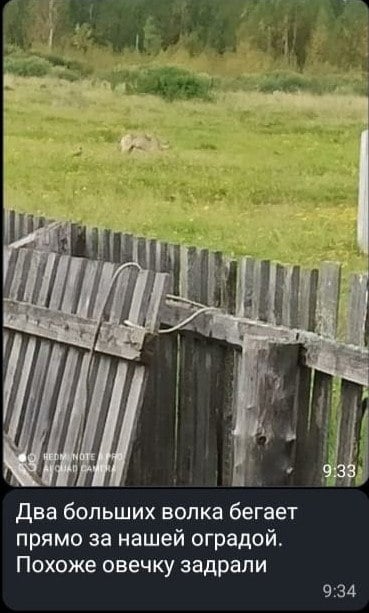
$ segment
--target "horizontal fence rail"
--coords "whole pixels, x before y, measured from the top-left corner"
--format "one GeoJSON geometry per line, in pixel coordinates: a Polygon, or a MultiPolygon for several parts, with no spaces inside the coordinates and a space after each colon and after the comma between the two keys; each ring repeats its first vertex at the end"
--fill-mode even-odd
{"type": "MultiPolygon", "coordinates": [[[[161,330],[171,329],[198,312],[205,305],[214,309],[200,314],[176,331],[156,337],[144,402],[126,482],[132,485],[258,485],[283,484],[306,485],[352,485],[367,475],[367,438],[364,434],[366,415],[366,388],[368,380],[368,274],[356,274],[351,276],[345,342],[336,339],[341,295],[341,267],[329,261],[312,270],[246,257],[235,260],[221,253],[100,229],[4,211],[4,241],[16,248],[23,247],[118,263],[136,262],[145,269],[169,273],[170,283],[167,297],[160,316],[161,330]],[[273,348],[269,358],[262,346],[275,343],[294,346],[285,366],[286,372],[295,363],[292,385],[285,398],[293,396],[293,404],[289,408],[282,426],[262,414],[254,414],[254,422],[243,423],[241,418],[251,390],[243,386],[261,357],[271,364],[268,372],[273,372],[273,348]],[[332,476],[329,481],[322,467],[329,463],[332,467],[332,476]],[[345,471],[333,471],[337,464],[355,467],[345,471]],[[280,474],[272,468],[271,458],[282,466],[280,474]]],[[[271,398],[264,403],[278,406],[278,399],[271,398]]],[[[262,398],[261,391],[255,393],[257,398],[262,398]]]]}

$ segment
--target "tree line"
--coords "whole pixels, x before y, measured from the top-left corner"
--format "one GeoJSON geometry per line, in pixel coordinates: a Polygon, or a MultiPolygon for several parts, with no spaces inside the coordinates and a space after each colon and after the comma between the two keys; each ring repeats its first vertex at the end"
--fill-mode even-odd
{"type": "Polygon", "coordinates": [[[85,53],[91,45],[108,47],[117,53],[130,49],[142,54],[156,55],[171,49],[182,48],[193,56],[209,51],[218,54],[256,51],[285,66],[302,71],[309,65],[330,65],[342,70],[366,70],[368,45],[368,15],[366,6],[362,0],[9,0],[4,13],[4,42],[26,49],[36,45],[47,45],[51,50],[55,47],[61,48],[72,45],[85,53]]]}

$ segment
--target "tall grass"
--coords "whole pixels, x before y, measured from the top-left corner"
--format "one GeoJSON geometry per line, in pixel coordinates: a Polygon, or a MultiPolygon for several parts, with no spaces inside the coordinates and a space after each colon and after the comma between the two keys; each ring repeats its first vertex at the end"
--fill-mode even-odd
{"type": "MultiPolygon", "coordinates": [[[[120,53],[113,53],[110,49],[91,46],[84,55],[73,47],[56,48],[51,54],[45,47],[35,47],[30,53],[45,60],[54,66],[62,66],[73,74],[81,78],[92,76],[108,80],[113,88],[118,84],[126,82],[136,92],[160,88],[152,83],[162,70],[163,80],[167,71],[183,69],[188,75],[181,77],[183,83],[188,79],[188,85],[182,87],[183,91],[197,88],[201,90],[201,97],[206,97],[205,92],[209,87],[204,85],[204,78],[214,77],[213,86],[224,91],[261,91],[265,93],[272,93],[276,91],[295,92],[309,91],[315,94],[334,93],[368,95],[367,74],[355,73],[340,74],[334,66],[307,65],[304,73],[296,72],[281,62],[272,61],[269,55],[244,45],[240,47],[236,53],[229,52],[221,55],[209,51],[193,56],[181,47],[172,47],[154,56],[127,50],[120,53]],[[190,84],[190,80],[198,82],[195,86],[190,84]],[[198,79],[203,79],[200,87],[198,79]]],[[[164,98],[169,90],[173,92],[173,78],[170,87],[165,87],[164,98]]],[[[19,55],[19,50],[8,48],[6,52],[19,55]]],[[[180,92],[181,87],[177,85],[175,89],[180,92]]]]}

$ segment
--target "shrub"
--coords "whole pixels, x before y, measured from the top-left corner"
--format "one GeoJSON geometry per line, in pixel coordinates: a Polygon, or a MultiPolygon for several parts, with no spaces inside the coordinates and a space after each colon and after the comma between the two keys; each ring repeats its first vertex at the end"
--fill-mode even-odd
{"type": "Polygon", "coordinates": [[[4,72],[13,74],[19,76],[44,76],[50,72],[52,65],[45,59],[34,56],[24,56],[11,55],[5,57],[4,64],[4,72]]]}
{"type": "Polygon", "coordinates": [[[56,77],[60,79],[63,79],[72,82],[79,80],[82,76],[80,74],[62,66],[53,66],[51,70],[51,74],[56,77]]]}
{"type": "Polygon", "coordinates": [[[25,53],[21,48],[14,44],[9,43],[4,45],[4,56],[13,55],[25,55],[25,53]]]}
{"type": "Polygon", "coordinates": [[[354,82],[351,86],[354,93],[361,96],[368,96],[369,91],[368,88],[368,84],[366,79],[360,81],[359,80],[354,82]]]}
{"type": "Polygon", "coordinates": [[[54,54],[37,52],[32,55],[47,60],[51,64],[56,67],[56,66],[63,67],[81,75],[82,76],[87,76],[93,72],[93,69],[85,64],[77,60],[68,59],[58,55],[54,54]]]}
{"type": "Polygon", "coordinates": [[[198,75],[186,70],[175,67],[156,67],[154,68],[130,69],[117,68],[109,73],[100,74],[100,77],[110,82],[112,89],[118,88],[118,85],[124,84],[126,93],[132,93],[158,95],[166,100],[198,98],[208,100],[211,98],[211,91],[214,84],[212,79],[206,75],[198,75]]]}
{"type": "Polygon", "coordinates": [[[223,91],[257,91],[259,87],[261,77],[257,74],[244,74],[237,77],[221,77],[216,78],[215,83],[217,87],[223,91]]]}
{"type": "Polygon", "coordinates": [[[158,95],[167,100],[171,101],[175,99],[186,99],[199,98],[205,100],[209,100],[213,82],[209,77],[197,75],[186,70],[173,67],[164,67],[160,68],[152,68],[140,72],[136,84],[137,93],[144,93],[158,95]]]}
{"type": "Polygon", "coordinates": [[[261,80],[258,87],[259,91],[266,93],[271,93],[274,91],[291,92],[295,92],[308,89],[309,87],[309,79],[302,74],[291,72],[276,72],[268,74],[263,78],[261,80]]]}
{"type": "Polygon", "coordinates": [[[60,66],[67,67],[67,60],[66,60],[61,56],[54,54],[49,53],[35,52],[33,55],[40,58],[45,59],[49,62],[54,66],[60,66]]]}
{"type": "Polygon", "coordinates": [[[235,78],[229,77],[216,79],[216,86],[223,91],[260,91],[266,93],[272,93],[275,91],[287,92],[291,93],[301,91],[309,92],[313,94],[320,95],[328,93],[367,95],[368,91],[366,79],[357,75],[350,76],[333,74],[321,75],[313,75],[297,73],[290,71],[278,71],[264,74],[245,74],[235,78]]]}

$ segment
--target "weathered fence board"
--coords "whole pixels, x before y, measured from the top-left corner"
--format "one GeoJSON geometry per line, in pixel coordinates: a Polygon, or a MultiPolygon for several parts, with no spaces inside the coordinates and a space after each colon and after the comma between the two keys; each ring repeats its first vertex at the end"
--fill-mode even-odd
{"type": "MultiPolygon", "coordinates": [[[[217,418],[218,481],[217,485],[229,486],[232,480],[233,462],[233,431],[235,420],[234,403],[237,351],[231,346],[222,346],[221,344],[209,343],[208,345],[212,353],[212,363],[211,367],[213,374],[211,384],[211,401],[215,406],[217,418]]],[[[213,288],[214,293],[210,304],[221,307],[228,313],[235,314],[236,308],[238,264],[236,261],[217,253],[216,274],[218,281],[213,288]]],[[[209,283],[211,282],[212,272],[210,268],[209,273],[209,283]]]]}
{"type": "MultiPolygon", "coordinates": [[[[81,317],[76,315],[50,309],[4,298],[3,307],[3,324],[5,328],[52,340],[82,348],[89,349],[93,341],[97,322],[93,320],[81,317]]],[[[99,337],[94,348],[96,352],[110,355],[144,363],[148,360],[149,349],[148,336],[144,329],[119,326],[109,322],[102,322],[100,329],[99,337]]]]}
{"type": "MultiPolygon", "coordinates": [[[[308,468],[306,459],[309,455],[309,415],[311,395],[312,369],[302,363],[301,362],[299,370],[297,382],[296,407],[296,444],[295,469],[293,481],[294,485],[303,485],[306,481],[306,473],[308,468]]],[[[317,294],[318,276],[318,270],[303,270],[300,276],[299,303],[299,316],[298,325],[302,330],[311,331],[315,330],[315,314],[317,294]]]]}
{"type": "Polygon", "coordinates": [[[3,216],[4,221],[3,226],[3,244],[6,245],[10,244],[18,240],[41,227],[45,226],[45,218],[31,215],[26,215],[22,213],[18,213],[12,210],[3,209],[3,216]]]}
{"type": "MultiPolygon", "coordinates": [[[[125,378],[116,378],[116,387],[112,389],[114,378],[120,359],[95,353],[92,365],[88,403],[85,405],[86,379],[81,375],[77,381],[66,380],[66,373],[71,374],[71,366],[76,365],[78,353],[83,353],[81,371],[85,371],[89,357],[85,350],[65,343],[45,338],[36,338],[28,331],[11,333],[20,340],[13,342],[4,383],[10,397],[16,398],[19,387],[14,384],[24,379],[23,360],[19,359],[24,344],[23,355],[32,352],[32,365],[23,384],[24,397],[19,397],[19,404],[13,403],[5,423],[6,432],[23,453],[34,455],[38,478],[47,484],[64,485],[89,485],[93,480],[95,462],[84,472],[77,468],[76,474],[66,473],[50,474],[46,468],[45,457],[57,449],[70,455],[76,452],[76,440],[85,406],[88,411],[80,452],[98,454],[104,429],[106,415],[118,410],[120,424],[110,441],[117,440],[119,456],[106,482],[116,485],[124,483],[133,436],[142,399],[147,372],[145,365],[128,362],[132,372],[127,388],[125,378]]],[[[108,292],[116,265],[108,263],[88,262],[84,259],[41,253],[27,249],[11,249],[11,258],[16,260],[11,268],[12,283],[6,278],[5,283],[12,301],[28,298],[29,302],[34,301],[44,309],[50,308],[49,319],[54,311],[64,313],[66,322],[76,314],[80,317],[79,307],[87,317],[92,306],[95,317],[102,315],[101,309],[108,292]],[[87,264],[94,269],[95,280],[92,286],[85,283],[91,280],[91,272],[85,276],[87,264]],[[35,295],[33,286],[42,277],[39,295],[35,295]],[[51,261],[47,278],[43,271],[51,261]],[[90,301],[92,294],[94,305],[90,301]]],[[[129,272],[129,278],[117,280],[105,309],[109,314],[109,322],[117,324],[128,318],[131,323],[144,327],[151,334],[157,330],[161,305],[167,290],[167,275],[129,268],[121,273],[123,278],[129,272]]],[[[104,447],[109,447],[109,436],[105,436],[104,447]]],[[[17,303],[18,314],[25,305],[17,303]]],[[[110,447],[109,452],[117,451],[114,447],[110,447]]]]}
{"type": "MultiPolygon", "coordinates": [[[[5,418],[4,429],[17,446],[21,438],[23,424],[26,418],[26,404],[30,394],[30,381],[34,372],[40,344],[39,339],[32,337],[23,337],[22,342],[22,347],[7,358],[6,363],[17,371],[16,379],[11,380],[8,376],[7,371],[4,372],[4,389],[8,379],[10,389],[11,399],[8,410],[5,405],[5,418]]],[[[59,258],[57,254],[52,254],[48,257],[46,253],[35,254],[35,263],[33,268],[38,268],[39,274],[29,275],[25,294],[8,292],[8,285],[16,283],[17,276],[9,267],[7,276],[4,280],[4,295],[19,300],[25,299],[29,302],[37,301],[41,305],[46,305],[49,298],[49,289],[55,277],[56,266],[59,258]]],[[[22,265],[22,260],[27,255],[30,260],[32,253],[27,250],[11,250],[10,259],[22,265]]],[[[8,333],[6,329],[4,336],[8,333]]]]}
{"type": "MultiPolygon", "coordinates": [[[[60,386],[60,392],[56,403],[53,424],[50,430],[50,449],[54,449],[56,454],[65,453],[68,457],[75,451],[77,438],[81,420],[80,412],[85,400],[88,357],[83,353],[72,346],[68,352],[65,364],[63,377],[60,386]]],[[[96,299],[103,266],[92,261],[87,261],[78,303],[78,312],[81,316],[96,318],[99,314],[95,307],[96,299]]],[[[72,474],[55,472],[55,463],[51,461],[48,466],[45,462],[42,471],[42,479],[49,485],[72,485],[77,478],[72,474]]]]}
{"type": "MultiPolygon", "coordinates": [[[[336,486],[348,486],[354,483],[355,471],[348,468],[357,466],[362,419],[363,417],[362,386],[343,379],[341,389],[339,434],[337,444],[336,464],[346,467],[342,475],[338,475],[336,479],[336,486]]],[[[349,344],[364,345],[364,327],[368,306],[368,296],[367,291],[368,275],[353,275],[351,281],[346,340],[349,344]]],[[[364,468],[364,477],[366,472],[364,468]]]]}
{"type": "MultiPolygon", "coordinates": [[[[332,400],[332,377],[316,369],[313,386],[309,432],[310,449],[309,454],[314,460],[311,464],[308,482],[314,485],[319,486],[323,485],[325,477],[323,467],[327,460],[328,454],[330,416],[332,400]]],[[[336,333],[337,326],[341,270],[340,266],[334,263],[322,263],[319,270],[319,282],[317,298],[316,321],[316,331],[323,336],[334,338],[336,333]]]]}
{"type": "MultiPolygon", "coordinates": [[[[127,477],[127,483],[134,485],[173,485],[175,477],[175,447],[177,366],[178,342],[177,335],[163,335],[155,340],[155,353],[150,364],[145,396],[138,426],[138,435],[134,443],[131,461],[127,477]]],[[[150,242],[150,248],[146,249],[142,239],[134,239],[130,234],[122,235],[122,261],[132,261],[134,249],[139,264],[144,267],[159,272],[171,273],[167,291],[173,291],[174,285],[178,286],[178,271],[179,247],[174,245],[171,252],[165,243],[150,242]]]]}
{"type": "Polygon", "coordinates": [[[281,486],[290,483],[293,466],[293,448],[296,438],[296,432],[294,428],[294,405],[298,359],[298,344],[277,344],[266,339],[245,337],[242,358],[241,375],[237,392],[234,458],[233,486],[281,486]]]}
{"type": "MultiPolygon", "coordinates": [[[[155,352],[150,364],[145,397],[141,413],[140,447],[139,449],[140,459],[139,463],[140,473],[135,480],[131,477],[132,484],[153,485],[173,485],[175,477],[175,455],[176,401],[178,339],[176,333],[157,337],[155,343],[155,352]]],[[[155,241],[151,250],[151,258],[148,263],[151,269],[162,272],[172,272],[168,291],[173,293],[175,283],[178,284],[178,267],[176,268],[175,260],[179,261],[179,246],[170,254],[168,244],[155,241]]]]}
{"type": "MultiPolygon", "coordinates": [[[[217,448],[217,417],[210,403],[210,356],[205,339],[194,338],[190,335],[180,334],[179,351],[180,356],[179,373],[179,384],[177,468],[177,485],[217,485],[218,475],[217,448]]],[[[212,298],[208,296],[208,283],[209,255],[207,250],[187,249],[181,248],[181,264],[180,293],[184,298],[205,304],[212,298]]]]}
{"type": "MultiPolygon", "coordinates": [[[[44,463],[43,458],[49,447],[50,432],[54,418],[57,398],[59,394],[61,382],[63,375],[68,348],[65,344],[42,339],[39,350],[39,357],[47,359],[39,361],[40,374],[43,378],[37,399],[34,403],[35,411],[29,404],[28,413],[30,417],[30,432],[23,431],[24,438],[20,440],[20,445],[27,453],[34,453],[38,474],[41,476],[44,463]]],[[[58,269],[49,304],[50,310],[59,309],[65,313],[75,313],[77,307],[79,292],[83,277],[84,267],[80,261],[72,259],[66,256],[62,256],[59,261],[58,269]],[[60,285],[60,294],[56,291],[60,285]]],[[[33,392],[33,385],[30,381],[31,388],[33,392]]]]}

